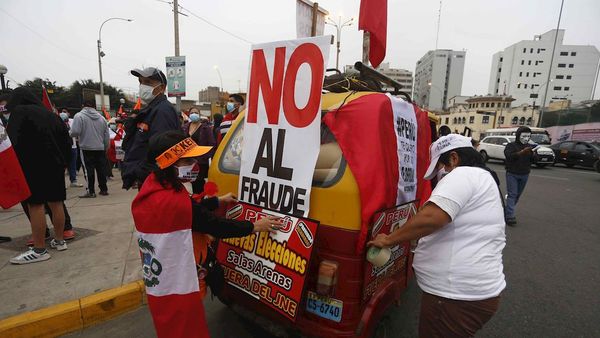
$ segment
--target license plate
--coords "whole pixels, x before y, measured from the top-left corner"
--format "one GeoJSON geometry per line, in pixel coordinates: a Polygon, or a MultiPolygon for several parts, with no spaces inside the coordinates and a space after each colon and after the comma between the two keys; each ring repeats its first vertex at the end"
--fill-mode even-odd
{"type": "Polygon", "coordinates": [[[540,160],[543,162],[546,162],[550,159],[546,158],[541,158],[540,160]]]}
{"type": "Polygon", "coordinates": [[[343,306],[343,302],[339,300],[327,297],[322,297],[311,291],[308,291],[307,296],[306,310],[309,312],[326,319],[334,321],[339,323],[341,321],[343,306]]]}

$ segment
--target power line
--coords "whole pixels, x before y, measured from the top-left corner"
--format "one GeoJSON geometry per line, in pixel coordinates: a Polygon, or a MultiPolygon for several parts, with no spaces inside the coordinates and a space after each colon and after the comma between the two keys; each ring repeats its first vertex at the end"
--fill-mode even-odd
{"type": "MultiPolygon", "coordinates": [[[[183,10],[188,12],[190,15],[219,30],[237,39],[252,45],[252,42],[248,40],[217,25],[211,22],[205,18],[200,16],[192,11],[186,8],[179,4],[178,7],[183,10]]],[[[157,1],[173,5],[173,2],[166,1],[162,0],[155,0],[157,1]]],[[[186,14],[182,13],[180,13],[184,15],[186,14]]]]}

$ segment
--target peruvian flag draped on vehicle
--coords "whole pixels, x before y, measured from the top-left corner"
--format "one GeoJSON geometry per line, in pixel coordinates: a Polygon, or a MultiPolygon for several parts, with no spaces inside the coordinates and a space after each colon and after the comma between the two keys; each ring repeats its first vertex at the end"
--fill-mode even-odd
{"type": "Polygon", "coordinates": [[[20,164],[2,122],[0,122],[0,206],[5,209],[7,209],[28,198],[31,194],[20,164]]]}
{"type": "Polygon", "coordinates": [[[336,137],[349,166],[357,181],[361,199],[361,232],[356,247],[357,252],[361,252],[364,248],[368,233],[368,229],[373,216],[376,212],[418,199],[422,205],[431,195],[431,183],[423,179],[429,160],[429,147],[431,143],[431,133],[427,114],[416,105],[390,95],[378,94],[374,93],[360,97],[325,115],[324,121],[336,137]],[[374,112],[365,118],[365,111],[374,112]]]}

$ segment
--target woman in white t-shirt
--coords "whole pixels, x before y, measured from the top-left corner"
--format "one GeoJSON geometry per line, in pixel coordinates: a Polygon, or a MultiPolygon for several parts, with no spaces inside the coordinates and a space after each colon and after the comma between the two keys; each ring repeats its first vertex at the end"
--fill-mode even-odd
{"type": "Polygon", "coordinates": [[[419,326],[419,337],[472,337],[494,315],[499,305],[499,296],[506,284],[503,272],[502,251],[505,245],[505,226],[502,202],[496,175],[485,166],[479,153],[472,147],[470,138],[455,134],[451,134],[440,138],[430,146],[431,162],[424,179],[437,177],[439,181],[430,198],[421,210],[400,228],[388,235],[381,234],[367,244],[379,247],[389,247],[401,242],[420,239],[416,249],[413,263],[418,285],[423,290],[419,326]]]}

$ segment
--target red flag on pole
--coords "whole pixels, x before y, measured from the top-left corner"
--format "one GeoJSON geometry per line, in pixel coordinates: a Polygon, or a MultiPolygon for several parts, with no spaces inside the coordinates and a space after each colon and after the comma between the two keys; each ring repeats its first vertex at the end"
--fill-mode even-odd
{"type": "Polygon", "coordinates": [[[104,107],[103,107],[102,111],[103,111],[104,116],[107,121],[110,120],[111,116],[110,118],[110,115],[104,107]]]}
{"type": "Polygon", "coordinates": [[[43,88],[42,95],[42,102],[45,107],[50,111],[54,111],[53,106],[51,102],[46,89],[44,85],[42,85],[42,90],[43,88]]]}
{"type": "Polygon", "coordinates": [[[386,52],[387,24],[387,0],[361,0],[359,18],[359,29],[369,32],[370,45],[369,48],[369,58],[371,65],[375,68],[384,60],[386,52]]]}
{"type": "Polygon", "coordinates": [[[0,123],[0,206],[5,209],[7,209],[28,198],[31,194],[20,164],[6,132],[6,131],[1,122],[0,123]]]}

